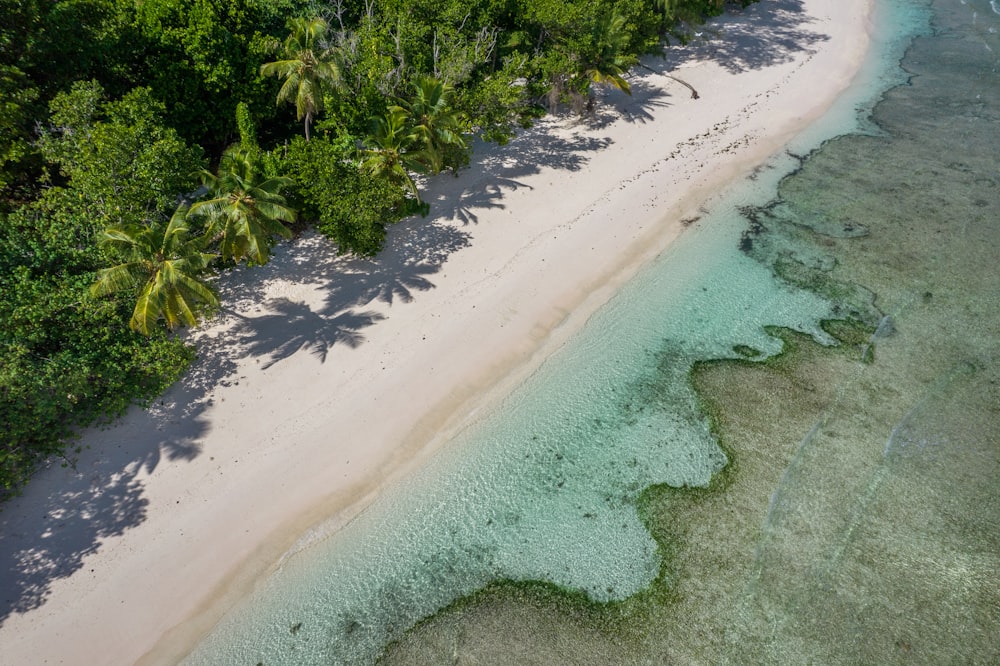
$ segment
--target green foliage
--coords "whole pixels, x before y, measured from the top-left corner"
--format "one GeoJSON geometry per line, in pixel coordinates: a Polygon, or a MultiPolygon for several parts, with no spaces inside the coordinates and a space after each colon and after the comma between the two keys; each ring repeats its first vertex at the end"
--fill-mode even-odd
{"type": "Polygon", "coordinates": [[[365,148],[362,153],[363,158],[362,167],[369,176],[376,179],[384,179],[407,188],[419,202],[419,192],[410,174],[410,170],[420,172],[425,171],[432,158],[428,151],[419,146],[419,138],[415,130],[408,122],[408,113],[403,109],[395,106],[383,115],[372,118],[370,132],[363,141],[365,148]]]}
{"type": "Polygon", "coordinates": [[[91,286],[90,295],[98,297],[124,291],[132,294],[138,286],[139,292],[130,321],[130,328],[149,337],[159,319],[164,319],[170,330],[181,324],[191,326],[196,325],[199,305],[217,306],[218,302],[210,287],[200,277],[216,256],[202,252],[206,240],[202,237],[190,237],[187,221],[188,206],[181,205],[167,223],[158,220],[149,225],[123,225],[106,228],[99,243],[122,256],[123,263],[99,270],[96,282],[91,286]]]}
{"type": "Polygon", "coordinates": [[[259,151],[259,146],[257,136],[256,128],[248,107],[245,103],[241,102],[236,106],[236,118],[239,135],[239,143],[242,149],[246,151],[259,151]]]}
{"type": "Polygon", "coordinates": [[[313,117],[324,109],[324,95],[335,91],[342,86],[342,74],[337,51],[323,46],[327,30],[327,23],[319,18],[292,18],[288,23],[290,33],[281,48],[282,59],[261,65],[260,76],[275,76],[284,80],[277,94],[277,103],[292,102],[296,105],[297,120],[303,120],[306,140],[310,139],[310,127],[313,117]]]}
{"type": "Polygon", "coordinates": [[[24,168],[21,163],[30,152],[30,130],[31,106],[38,96],[38,90],[30,84],[25,74],[15,66],[0,64],[0,192],[4,191],[18,179],[18,175],[24,168]]]}
{"type": "Polygon", "coordinates": [[[295,211],[288,206],[280,191],[292,183],[291,179],[284,177],[267,177],[256,154],[234,145],[222,155],[217,174],[202,170],[203,185],[208,189],[210,198],[191,205],[189,215],[207,217],[207,233],[213,242],[219,242],[223,261],[238,263],[245,258],[257,265],[267,263],[274,235],[290,239],[292,232],[284,224],[295,220],[295,211]]]}
{"type": "Polygon", "coordinates": [[[595,84],[611,86],[631,95],[631,88],[627,81],[623,78],[629,68],[637,62],[637,58],[628,52],[629,30],[624,16],[614,11],[598,16],[591,29],[591,51],[583,61],[585,75],[595,84]]]}
{"type": "Polygon", "coordinates": [[[405,116],[413,141],[425,162],[424,166],[432,173],[437,174],[444,168],[450,168],[454,171],[468,163],[468,145],[462,133],[467,129],[464,117],[452,108],[453,91],[452,87],[435,78],[427,76],[419,76],[414,79],[412,96],[406,100],[401,100],[389,110],[394,113],[401,111],[405,116]]]}
{"type": "Polygon", "coordinates": [[[528,86],[524,77],[528,71],[528,57],[515,54],[506,58],[501,69],[495,71],[474,85],[458,88],[455,97],[455,107],[468,118],[470,130],[478,132],[484,139],[503,144],[513,137],[516,127],[528,127],[533,119],[542,113],[530,98],[528,86]]]}
{"type": "Polygon", "coordinates": [[[115,38],[117,3],[113,0],[0,0],[0,16],[4,17],[0,32],[0,59],[21,69],[38,89],[44,102],[74,81],[92,77],[108,54],[109,45],[115,38]]]}
{"type": "Polygon", "coordinates": [[[101,227],[126,224],[142,224],[149,216],[171,208],[179,193],[191,191],[195,185],[194,173],[202,166],[199,151],[186,145],[173,129],[164,126],[162,119],[163,107],[154,100],[148,88],[132,90],[116,102],[104,102],[101,86],[96,82],[78,82],[66,93],[57,95],[51,104],[51,124],[39,141],[42,155],[59,166],[59,173],[77,198],[75,205],[84,208],[93,222],[101,227]]]}
{"type": "Polygon", "coordinates": [[[588,106],[591,83],[611,85],[628,93],[630,89],[625,77],[628,68],[636,62],[636,56],[651,49],[658,41],[658,35],[664,24],[664,18],[645,0],[602,0],[586,3],[575,0],[541,0],[535,3],[524,0],[518,7],[518,26],[507,34],[500,53],[507,58],[522,57],[526,85],[529,96],[555,110],[561,103],[569,103],[580,113],[588,106]]]}
{"type": "Polygon", "coordinates": [[[116,299],[94,301],[87,293],[94,274],[86,265],[98,255],[95,250],[78,249],[72,241],[48,243],[49,236],[65,231],[67,223],[54,223],[43,206],[0,218],[0,419],[6,432],[0,447],[0,497],[18,491],[35,467],[47,457],[62,456],[77,429],[121,414],[131,402],[151,400],[179,377],[194,355],[180,341],[156,332],[149,340],[137,335],[121,324],[127,316],[127,302],[116,299]]]}
{"type": "Polygon", "coordinates": [[[382,114],[372,118],[368,135],[363,139],[362,169],[371,178],[384,180],[405,187],[413,194],[417,205],[421,206],[419,192],[410,172],[438,174],[443,168],[450,168],[454,171],[468,163],[468,146],[463,133],[467,125],[462,115],[451,107],[453,92],[451,87],[432,77],[422,76],[414,78],[412,95],[407,99],[399,99],[382,114]]]}
{"type": "Polygon", "coordinates": [[[254,117],[271,119],[275,110],[268,97],[269,85],[259,77],[259,68],[268,56],[269,43],[283,32],[287,17],[298,13],[306,3],[295,0],[242,0],[238,2],[220,2],[216,0],[145,0],[140,3],[122,3],[117,19],[121,23],[104,73],[113,90],[120,91],[136,86],[150,86],[155,98],[166,106],[168,123],[180,132],[186,140],[199,143],[215,153],[228,145],[235,136],[234,109],[239,102],[247,103],[254,117]]]}
{"type": "Polygon", "coordinates": [[[373,256],[381,250],[384,242],[386,225],[396,222],[410,212],[403,192],[397,184],[385,177],[369,177],[364,174],[355,158],[354,139],[346,136],[336,141],[331,141],[323,137],[315,137],[308,143],[298,137],[289,145],[285,166],[295,181],[296,198],[301,202],[303,213],[313,220],[316,228],[335,242],[340,252],[348,252],[363,256],[373,256]]]}

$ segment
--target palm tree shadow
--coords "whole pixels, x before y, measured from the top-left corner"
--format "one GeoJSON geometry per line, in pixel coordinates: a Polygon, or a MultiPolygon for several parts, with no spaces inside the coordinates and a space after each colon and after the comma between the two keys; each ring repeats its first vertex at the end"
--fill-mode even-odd
{"type": "Polygon", "coordinates": [[[805,13],[803,0],[773,0],[766,3],[754,4],[745,9],[732,8],[726,15],[713,20],[711,24],[694,32],[695,39],[682,48],[666,48],[660,64],[665,73],[691,62],[708,60],[733,73],[764,68],[788,62],[797,54],[814,52],[818,44],[830,40],[828,36],[809,27],[815,20],[805,13]],[[758,19],[763,14],[766,20],[758,19]]]}
{"type": "Polygon", "coordinates": [[[193,364],[188,374],[146,409],[132,408],[121,421],[106,429],[92,428],[82,434],[81,451],[64,466],[52,463],[34,477],[22,497],[12,498],[0,512],[0,625],[13,614],[22,614],[42,606],[49,597],[53,581],[70,576],[83,567],[85,558],[98,551],[104,540],[121,535],[145,521],[149,504],[140,475],[152,473],[163,460],[190,461],[202,453],[201,440],[209,425],[204,412],[211,406],[210,390],[236,366],[229,357],[217,358],[203,357],[193,364]]]}
{"type": "Polygon", "coordinates": [[[616,90],[602,90],[596,96],[595,110],[582,117],[581,122],[593,129],[602,129],[619,120],[632,124],[645,124],[655,120],[654,110],[673,106],[667,99],[673,96],[669,91],[663,89],[662,86],[649,84],[646,77],[640,73],[630,80],[632,95],[628,96],[616,90]]]}
{"type": "Polygon", "coordinates": [[[378,301],[392,306],[396,301],[407,303],[414,301],[414,292],[430,290],[436,286],[429,277],[439,272],[449,256],[471,244],[471,237],[467,232],[444,223],[437,218],[430,221],[411,219],[403,221],[390,229],[385,249],[374,259],[348,258],[340,264],[340,274],[325,288],[327,295],[321,315],[332,318],[348,308],[363,306],[378,301]]]}
{"type": "Polygon", "coordinates": [[[100,480],[98,474],[86,479],[81,475],[77,482],[53,494],[44,502],[34,504],[35,512],[27,521],[18,504],[4,510],[0,538],[0,625],[13,613],[24,613],[42,606],[48,597],[52,580],[67,576],[82,567],[84,558],[98,550],[103,539],[120,535],[145,519],[148,500],[143,496],[142,483],[136,479],[140,467],[133,465],[105,480],[100,480]]]}
{"type": "Polygon", "coordinates": [[[428,277],[440,271],[440,265],[424,262],[403,264],[375,264],[371,272],[355,274],[355,285],[362,295],[357,299],[368,302],[378,301],[391,305],[397,301],[408,303],[414,301],[414,291],[428,291],[436,286],[428,277]]]}
{"type": "Polygon", "coordinates": [[[432,204],[432,211],[436,218],[470,224],[477,224],[482,211],[504,209],[503,199],[506,193],[530,186],[523,182],[524,178],[541,173],[546,169],[575,172],[580,171],[589,163],[591,155],[609,146],[613,141],[609,138],[588,136],[580,133],[551,132],[553,122],[546,122],[524,131],[515,139],[503,146],[484,147],[480,142],[473,154],[472,164],[456,178],[439,179],[430,182],[424,199],[432,204]]]}
{"type": "Polygon", "coordinates": [[[237,315],[239,319],[230,332],[243,346],[247,354],[258,357],[267,356],[271,359],[261,367],[266,369],[306,348],[323,363],[332,347],[339,343],[355,349],[363,343],[364,337],[360,331],[383,319],[384,315],[374,312],[357,312],[350,310],[329,316],[314,311],[305,303],[292,301],[286,298],[279,298],[266,302],[265,307],[273,313],[252,317],[237,315]]]}
{"type": "Polygon", "coordinates": [[[505,191],[515,191],[523,187],[532,188],[524,183],[510,178],[497,177],[493,182],[483,184],[479,187],[464,187],[458,192],[451,192],[451,199],[446,200],[444,196],[438,196],[434,205],[447,210],[448,220],[460,221],[463,225],[478,224],[480,213],[485,210],[503,210],[507,207],[502,202],[505,191]]]}

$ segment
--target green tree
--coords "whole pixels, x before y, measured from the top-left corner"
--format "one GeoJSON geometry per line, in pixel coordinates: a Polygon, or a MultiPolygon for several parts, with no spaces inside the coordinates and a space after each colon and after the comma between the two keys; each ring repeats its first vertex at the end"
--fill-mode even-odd
{"type": "Polygon", "coordinates": [[[98,297],[141,287],[130,321],[130,327],[143,335],[150,335],[157,322],[162,318],[170,330],[181,324],[193,327],[197,322],[197,312],[200,305],[218,306],[218,301],[211,289],[200,277],[216,255],[204,253],[204,237],[191,236],[187,221],[188,207],[182,204],[166,223],[155,222],[148,226],[136,225],[107,227],[100,240],[101,245],[124,256],[125,261],[118,265],[100,270],[90,292],[92,296],[98,297]]]}
{"type": "Polygon", "coordinates": [[[268,260],[273,236],[291,238],[292,232],[282,223],[292,223],[297,215],[280,192],[294,181],[286,177],[266,178],[260,169],[260,163],[253,154],[236,145],[226,150],[221,159],[217,175],[207,171],[202,171],[202,180],[211,198],[191,205],[190,215],[207,217],[207,233],[213,242],[219,241],[222,260],[239,263],[244,257],[257,264],[264,264],[268,260]]]}
{"type": "Polygon", "coordinates": [[[523,77],[527,72],[528,56],[516,53],[507,58],[503,66],[471,84],[456,89],[455,103],[469,119],[469,125],[485,140],[504,144],[514,136],[516,126],[529,127],[533,119],[542,113],[540,109],[532,103],[523,77]]]}
{"type": "Polygon", "coordinates": [[[259,152],[259,146],[256,127],[253,121],[249,108],[245,103],[241,102],[236,106],[236,119],[239,136],[239,143],[242,149],[249,152],[259,152]]]}
{"type": "Polygon", "coordinates": [[[336,50],[322,46],[327,30],[327,23],[319,18],[292,18],[288,23],[290,33],[281,47],[281,60],[263,64],[260,69],[261,76],[275,76],[285,80],[278,92],[276,102],[294,102],[298,120],[303,120],[306,140],[310,139],[310,126],[314,117],[324,109],[324,94],[342,87],[342,71],[336,50]]]}
{"type": "Polygon", "coordinates": [[[76,198],[76,206],[85,208],[99,229],[107,226],[144,223],[148,219],[171,209],[179,193],[192,191],[197,182],[193,176],[203,166],[199,150],[186,145],[174,130],[163,125],[163,106],[154,100],[148,88],[135,88],[117,101],[105,102],[103,88],[96,82],[76,82],[69,92],[58,95],[52,100],[50,125],[39,141],[42,154],[59,167],[59,175],[76,198]]]}
{"type": "Polygon", "coordinates": [[[612,11],[597,18],[592,30],[593,46],[584,74],[595,84],[611,86],[631,95],[630,85],[623,77],[629,67],[637,63],[637,58],[628,52],[628,47],[630,38],[628,25],[624,16],[612,11]]]}
{"type": "Polygon", "coordinates": [[[419,192],[409,171],[423,172],[432,159],[426,149],[415,149],[421,139],[414,129],[408,122],[409,115],[404,109],[396,107],[383,114],[372,119],[371,133],[363,140],[365,148],[362,152],[362,166],[372,177],[385,178],[410,190],[418,202],[420,202],[419,192]]]}
{"type": "Polygon", "coordinates": [[[102,69],[96,75],[109,91],[118,91],[137,86],[148,86],[155,98],[165,105],[167,122],[189,142],[196,142],[217,155],[233,141],[236,132],[233,111],[239,102],[247,103],[254,118],[272,120],[277,112],[270,99],[272,84],[259,76],[260,65],[271,58],[271,42],[284,34],[287,17],[296,14],[303,3],[299,0],[149,0],[135,1],[103,0],[116,6],[114,38],[102,52],[102,69]]]}
{"type": "Polygon", "coordinates": [[[402,100],[395,106],[391,108],[391,112],[402,111],[409,126],[409,135],[423,147],[421,154],[433,174],[448,166],[456,169],[467,161],[467,143],[463,135],[464,123],[460,114],[452,108],[453,89],[448,85],[430,76],[417,76],[413,82],[413,96],[407,101],[402,100]]]}
{"type": "Polygon", "coordinates": [[[16,67],[0,64],[0,195],[6,194],[5,190],[19,179],[23,167],[20,162],[30,153],[30,106],[37,99],[38,90],[30,85],[24,73],[16,67]]]}
{"type": "Polygon", "coordinates": [[[350,252],[362,256],[374,256],[383,248],[387,225],[397,222],[410,212],[404,192],[397,184],[382,176],[373,176],[363,171],[358,163],[354,137],[346,135],[332,141],[319,135],[309,142],[297,136],[288,147],[284,166],[295,181],[295,196],[302,204],[302,215],[313,221],[316,229],[334,241],[342,253],[350,252]]]}

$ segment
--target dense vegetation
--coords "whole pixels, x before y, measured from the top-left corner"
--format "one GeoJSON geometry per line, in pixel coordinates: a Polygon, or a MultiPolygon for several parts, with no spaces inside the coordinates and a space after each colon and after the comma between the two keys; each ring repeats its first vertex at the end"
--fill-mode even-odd
{"type": "Polygon", "coordinates": [[[41,459],[63,455],[75,430],[120,414],[132,402],[149,400],[178,378],[194,354],[170,330],[194,322],[215,304],[212,275],[241,262],[263,264],[277,238],[290,236],[295,224],[311,224],[345,252],[374,256],[384,243],[386,225],[425,210],[412,174],[456,170],[468,163],[468,135],[504,142],[537,115],[560,106],[585,111],[593,85],[610,85],[628,93],[627,69],[680,25],[721,11],[726,0],[337,0],[321,3],[298,0],[0,0],[0,425],[0,498],[18,489],[41,459]]]}

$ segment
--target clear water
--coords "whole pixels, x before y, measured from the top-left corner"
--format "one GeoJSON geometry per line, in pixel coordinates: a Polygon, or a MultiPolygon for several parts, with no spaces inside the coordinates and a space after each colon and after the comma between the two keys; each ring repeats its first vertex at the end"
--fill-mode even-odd
{"type": "MultiPolygon", "coordinates": [[[[946,190],[962,191],[958,182],[928,177],[929,201],[898,192],[912,177],[861,192],[913,163],[933,135],[932,157],[956,152],[914,97],[899,110],[891,93],[853,146],[834,141],[812,156],[772,202],[780,178],[800,164],[790,156],[775,158],[754,181],[742,184],[627,287],[494,412],[451,444],[416,476],[389,491],[343,531],[294,556],[190,656],[187,663],[288,664],[373,663],[387,643],[456,599],[499,579],[547,581],[600,602],[625,599],[651,585],[665,566],[664,554],[638,516],[635,500],[649,485],[704,486],[728,461],[710,431],[688,377],[697,359],[735,358],[737,345],[774,355],[783,344],[763,328],[774,325],[802,332],[824,346],[833,341],[818,328],[821,318],[850,314],[883,327],[868,353],[876,362],[815,369],[813,392],[830,396],[816,417],[805,415],[806,394],[778,400],[778,418],[763,422],[764,406],[750,408],[745,440],[769,440],[762,450],[787,450],[786,457],[753,476],[754,452],[748,447],[739,473],[750,475],[757,503],[734,513],[755,524],[742,542],[732,506],[690,514],[667,502],[657,518],[703,532],[704,544],[692,538],[692,567],[703,564],[717,541],[749,556],[741,565],[677,580],[687,604],[652,608],[641,616],[660,629],[617,656],[628,663],[698,662],[891,660],[914,649],[916,619],[891,628],[888,652],[850,652],[843,642],[865,630],[865,603],[889,618],[919,617],[912,601],[943,593],[940,581],[911,590],[899,581],[940,564],[953,588],[979,590],[978,606],[957,594],[946,606],[974,629],[963,632],[929,631],[967,644],[976,627],[997,627],[996,540],[996,431],[986,436],[967,406],[976,405],[985,428],[997,421],[996,356],[996,214],[1000,179],[994,158],[957,157],[952,171],[976,188],[959,211],[946,190]],[[925,558],[906,548],[927,539],[920,522],[942,523],[932,509],[948,488],[983,535],[972,549],[952,534],[952,551],[925,558]],[[948,244],[923,227],[907,232],[901,201],[914,201],[918,221],[931,206],[953,220],[948,244]],[[931,318],[923,307],[929,301],[985,314],[959,331],[945,330],[956,314],[944,307],[931,318]],[[955,255],[987,278],[963,293],[955,255]],[[821,296],[776,277],[775,271],[797,284],[827,276],[821,296]],[[938,255],[924,256],[930,240],[901,249],[919,236],[931,236],[938,255]],[[759,227],[746,247],[747,206],[759,227]],[[918,345],[949,350],[927,361],[918,345]],[[903,154],[892,153],[902,134],[910,141],[903,154]],[[760,435],[787,421],[790,433],[760,435]],[[890,545],[877,540],[880,530],[898,537],[890,545]]],[[[536,657],[566,636],[578,636],[563,652],[568,663],[606,663],[608,653],[555,616],[514,638],[482,620],[484,608],[514,628],[531,607],[491,607],[488,599],[471,610],[455,610],[408,634],[390,657],[400,664],[457,660],[458,636],[467,636],[461,652],[477,663],[501,663],[512,642],[534,647],[536,657]],[[493,629],[492,640],[474,643],[477,622],[493,629]]],[[[955,104],[951,124],[996,121],[997,18],[987,2],[939,2],[938,49],[980,48],[982,64],[963,53],[966,70],[938,77],[953,88],[929,104],[955,104]]],[[[886,36],[861,83],[822,124],[797,141],[792,151],[803,155],[823,139],[854,128],[858,112],[872,109],[875,94],[901,79],[894,63],[913,31],[927,21],[925,2],[882,3],[886,36]]],[[[778,395],[770,384],[750,385],[741,367],[718,380],[760,399],[778,395]]],[[[743,507],[738,482],[727,500],[743,507]]]]}
{"type": "Polygon", "coordinates": [[[781,344],[763,332],[764,324],[777,324],[821,335],[815,323],[828,313],[828,304],[807,292],[790,290],[772,279],[767,268],[740,254],[734,241],[742,229],[734,218],[727,224],[707,224],[697,244],[677,249],[670,269],[648,274],[592,320],[587,330],[535,374],[490,417],[450,446],[413,478],[386,492],[375,504],[333,538],[289,560],[256,597],[253,606],[236,615],[190,663],[217,663],[218,654],[209,648],[218,640],[229,663],[366,663],[396,631],[494,579],[544,580],[587,593],[594,600],[622,599],[646,587],[658,574],[657,546],[639,520],[634,503],[640,491],[652,484],[704,486],[725,463],[685,377],[694,359],[731,356],[737,343],[773,354],[781,344]],[[724,254],[729,271],[720,272],[712,264],[724,254]]]}

